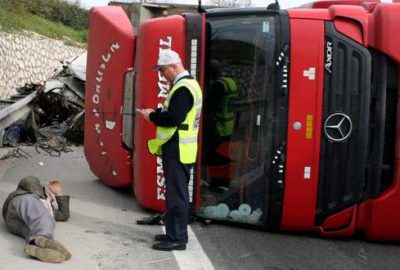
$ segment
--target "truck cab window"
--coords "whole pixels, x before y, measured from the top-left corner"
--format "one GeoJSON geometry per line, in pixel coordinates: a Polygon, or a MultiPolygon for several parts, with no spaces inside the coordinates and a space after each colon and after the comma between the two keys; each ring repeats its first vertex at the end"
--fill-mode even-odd
{"type": "Polygon", "coordinates": [[[275,78],[274,74],[276,47],[276,24],[274,16],[246,14],[242,16],[213,16],[207,19],[207,37],[206,49],[209,61],[206,67],[206,79],[204,92],[202,162],[203,170],[201,190],[201,204],[199,216],[210,218],[261,225],[261,221],[266,215],[264,211],[267,201],[268,172],[270,164],[271,147],[274,130],[274,100],[275,78]]]}

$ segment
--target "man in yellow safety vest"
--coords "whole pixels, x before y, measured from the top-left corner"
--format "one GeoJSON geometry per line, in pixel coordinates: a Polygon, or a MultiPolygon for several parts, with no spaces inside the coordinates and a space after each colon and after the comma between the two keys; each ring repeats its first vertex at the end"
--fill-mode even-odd
{"type": "Polygon", "coordinates": [[[183,66],[180,57],[175,51],[169,50],[162,50],[159,54],[157,65],[159,71],[167,80],[172,86],[167,98],[163,104],[163,108],[155,110],[151,109],[139,109],[137,110],[145,119],[154,123],[157,127],[156,138],[148,141],[148,147],[151,154],[162,156],[164,174],[166,182],[166,206],[167,210],[164,219],[166,227],[166,235],[155,235],[156,242],[152,249],[169,251],[174,250],[185,250],[188,239],[187,228],[189,217],[189,200],[188,183],[194,172],[194,164],[197,158],[199,124],[202,105],[202,94],[201,89],[198,83],[183,66]]]}

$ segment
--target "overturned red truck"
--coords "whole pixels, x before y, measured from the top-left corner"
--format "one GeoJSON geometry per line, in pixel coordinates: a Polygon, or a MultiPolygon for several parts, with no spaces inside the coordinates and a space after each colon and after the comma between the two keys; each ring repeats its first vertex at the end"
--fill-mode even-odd
{"type": "Polygon", "coordinates": [[[265,8],[217,9],[153,19],[142,23],[135,34],[123,10],[118,7],[104,7],[91,9],[88,49],[85,128],[85,155],[93,173],[108,185],[115,187],[133,186],[136,199],[143,207],[158,211],[164,211],[165,189],[161,159],[149,154],[146,141],[155,136],[155,126],[134,115],[136,108],[161,106],[170,86],[157,70],[153,70],[159,51],[173,49],[179,53],[186,67],[202,86],[204,98],[197,170],[190,178],[191,213],[205,218],[242,223],[272,230],[315,232],[328,237],[345,237],[360,232],[372,241],[400,241],[400,147],[399,143],[400,122],[398,105],[400,49],[400,3],[382,3],[378,0],[364,1],[359,0],[337,1],[315,1],[298,9],[278,10],[265,8]],[[222,92],[214,89],[213,85],[220,80],[228,82],[222,92]],[[216,127],[228,120],[225,130],[216,127]]]}

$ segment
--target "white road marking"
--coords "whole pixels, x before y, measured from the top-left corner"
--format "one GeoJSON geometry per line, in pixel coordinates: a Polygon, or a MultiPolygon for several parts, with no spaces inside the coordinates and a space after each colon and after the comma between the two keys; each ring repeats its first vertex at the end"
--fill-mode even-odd
{"type": "MultiPolygon", "coordinates": [[[[189,241],[187,247],[185,251],[173,251],[174,255],[179,267],[179,269],[184,270],[190,269],[191,270],[213,270],[215,269],[213,265],[204,251],[196,236],[190,226],[188,226],[188,233],[189,241]]],[[[163,230],[165,234],[165,226],[163,226],[163,230]]]]}

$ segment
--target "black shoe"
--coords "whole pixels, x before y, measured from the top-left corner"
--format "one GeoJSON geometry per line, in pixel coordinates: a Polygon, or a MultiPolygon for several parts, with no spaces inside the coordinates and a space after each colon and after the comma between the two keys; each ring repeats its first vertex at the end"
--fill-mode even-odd
{"type": "Polygon", "coordinates": [[[162,214],[156,214],[149,217],[144,218],[140,220],[136,220],[137,224],[142,225],[162,225],[163,223],[163,219],[164,215],[162,214]]]}
{"type": "Polygon", "coordinates": [[[165,242],[168,241],[167,238],[168,237],[164,234],[157,234],[157,236],[156,234],[154,238],[156,242],[157,241],[160,242],[165,242]]]}
{"type": "Polygon", "coordinates": [[[159,242],[154,244],[153,244],[152,248],[155,250],[167,251],[178,250],[185,250],[186,248],[186,244],[177,243],[173,242],[159,242]]]}

